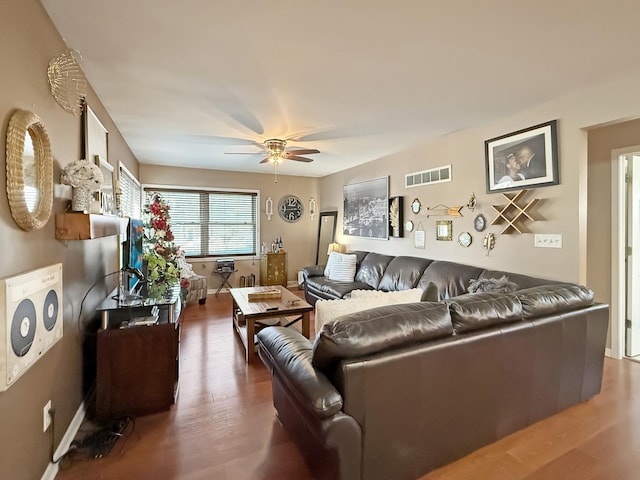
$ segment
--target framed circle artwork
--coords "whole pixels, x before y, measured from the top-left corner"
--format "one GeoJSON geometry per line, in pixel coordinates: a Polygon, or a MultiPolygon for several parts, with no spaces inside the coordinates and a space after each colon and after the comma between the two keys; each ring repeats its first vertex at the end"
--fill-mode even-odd
{"type": "Polygon", "coordinates": [[[472,238],[469,232],[463,232],[459,234],[458,238],[458,242],[462,247],[466,247],[470,246],[472,242],[472,238]]]}
{"type": "Polygon", "coordinates": [[[414,227],[414,225],[413,221],[409,220],[405,223],[405,229],[408,233],[409,232],[413,231],[414,227]]]}

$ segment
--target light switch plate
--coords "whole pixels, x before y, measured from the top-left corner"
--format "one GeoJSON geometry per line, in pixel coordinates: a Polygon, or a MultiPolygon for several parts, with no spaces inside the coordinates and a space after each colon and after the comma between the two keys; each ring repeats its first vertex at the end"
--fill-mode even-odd
{"type": "Polygon", "coordinates": [[[541,248],[562,248],[562,234],[535,234],[534,239],[534,246],[541,248]]]}

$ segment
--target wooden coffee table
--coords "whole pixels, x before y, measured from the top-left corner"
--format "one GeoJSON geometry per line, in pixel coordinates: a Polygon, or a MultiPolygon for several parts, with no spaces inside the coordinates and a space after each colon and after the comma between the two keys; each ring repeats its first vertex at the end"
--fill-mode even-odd
{"type": "Polygon", "coordinates": [[[310,335],[310,313],[314,308],[302,299],[282,286],[261,286],[259,287],[235,288],[228,289],[233,298],[232,313],[232,321],[233,327],[239,336],[246,350],[246,362],[251,363],[255,358],[255,344],[256,322],[264,321],[269,324],[277,324],[288,326],[302,319],[301,332],[308,339],[310,335]],[[248,301],[248,294],[274,290],[280,290],[282,298],[274,298],[252,301],[248,301]]]}

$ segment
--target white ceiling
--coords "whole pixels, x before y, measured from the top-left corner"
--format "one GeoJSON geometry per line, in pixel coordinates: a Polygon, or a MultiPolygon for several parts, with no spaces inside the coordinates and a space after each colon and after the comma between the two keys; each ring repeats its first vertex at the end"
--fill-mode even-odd
{"type": "Polygon", "coordinates": [[[640,3],[636,0],[253,0],[41,0],[68,45],[81,52],[86,75],[140,163],[271,173],[260,155],[224,155],[228,152],[259,152],[250,142],[274,138],[295,139],[288,144],[321,150],[312,163],[288,161],[278,169],[279,174],[322,176],[428,142],[429,138],[476,126],[638,69],[640,3]]]}

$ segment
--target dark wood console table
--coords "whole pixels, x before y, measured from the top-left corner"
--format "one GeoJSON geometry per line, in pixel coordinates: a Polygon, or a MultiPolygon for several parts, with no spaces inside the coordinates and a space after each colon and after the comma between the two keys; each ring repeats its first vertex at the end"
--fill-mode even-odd
{"type": "Polygon", "coordinates": [[[131,301],[126,306],[110,296],[96,308],[101,313],[102,327],[97,334],[96,414],[99,418],[110,418],[122,416],[139,416],[169,409],[175,401],[178,388],[179,366],[180,318],[181,307],[179,286],[172,291],[171,297],[159,300],[147,298],[131,301]],[[156,317],[157,321],[150,325],[129,326],[142,317],[156,317]]]}

